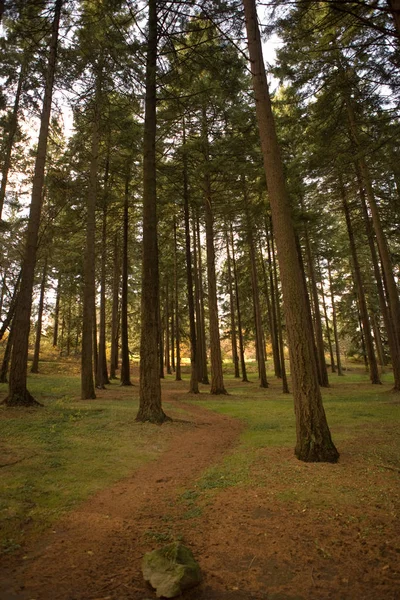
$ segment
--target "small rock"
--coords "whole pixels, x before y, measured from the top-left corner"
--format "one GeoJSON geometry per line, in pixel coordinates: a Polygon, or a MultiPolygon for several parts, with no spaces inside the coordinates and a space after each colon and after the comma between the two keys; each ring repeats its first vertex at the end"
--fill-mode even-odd
{"type": "Polygon", "coordinates": [[[181,595],[184,591],[193,587],[200,583],[202,578],[200,568],[193,556],[192,551],[177,541],[164,547],[145,554],[143,559],[142,570],[144,578],[156,591],[157,597],[173,598],[181,595]]]}

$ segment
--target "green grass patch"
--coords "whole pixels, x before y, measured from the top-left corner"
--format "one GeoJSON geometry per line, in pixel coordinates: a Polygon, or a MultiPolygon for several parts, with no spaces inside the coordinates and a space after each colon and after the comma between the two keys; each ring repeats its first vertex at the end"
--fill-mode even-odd
{"type": "Polygon", "coordinates": [[[0,546],[4,552],[10,552],[22,545],[27,534],[32,535],[41,532],[68,510],[74,507],[91,495],[130,474],[145,462],[155,458],[165,448],[169,438],[169,427],[160,428],[135,422],[138,406],[138,387],[124,389],[114,384],[95,400],[81,401],[76,396],[80,386],[78,377],[37,375],[29,378],[29,390],[46,406],[33,409],[12,409],[0,406],[1,471],[0,492],[0,519],[1,525],[0,546]]]}

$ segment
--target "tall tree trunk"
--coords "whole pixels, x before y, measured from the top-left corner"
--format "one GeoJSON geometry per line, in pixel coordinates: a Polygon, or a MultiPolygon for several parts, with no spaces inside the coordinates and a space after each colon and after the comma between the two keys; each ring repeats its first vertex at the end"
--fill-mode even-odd
{"type": "Polygon", "coordinates": [[[349,92],[345,91],[345,99],[351,136],[355,147],[359,156],[358,162],[361,175],[364,185],[372,218],[372,222],[375,233],[381,261],[384,282],[387,292],[387,296],[389,311],[391,318],[397,349],[400,357],[400,303],[398,290],[394,275],[394,270],[385,234],[383,230],[367,163],[363,154],[352,100],[349,92]]]}
{"type": "Polygon", "coordinates": [[[262,52],[255,0],[243,0],[253,83],[256,101],[256,109],[266,176],[279,261],[289,345],[295,406],[297,441],[295,453],[298,458],[304,461],[312,461],[337,462],[339,454],[333,443],[327,422],[318,383],[317,369],[313,346],[313,337],[309,321],[305,295],[292,221],[290,205],[285,185],[283,166],[276,134],[262,52]]]}
{"type": "MultiPolygon", "coordinates": [[[[210,393],[215,395],[227,393],[224,386],[222,366],[222,359],[220,342],[218,308],[216,276],[215,265],[214,230],[214,219],[212,207],[212,194],[210,176],[207,170],[204,177],[204,192],[206,237],[207,263],[208,298],[209,318],[210,346],[211,372],[211,388],[210,393]]],[[[203,138],[203,154],[207,167],[209,160],[209,152],[208,135],[206,119],[207,119],[205,108],[203,108],[202,123],[203,130],[202,134],[203,138]]]]}
{"type": "Polygon", "coordinates": [[[119,327],[119,300],[120,278],[120,267],[119,246],[118,233],[114,233],[114,252],[113,257],[114,261],[113,272],[113,289],[112,312],[111,339],[110,375],[110,379],[116,379],[116,371],[118,367],[118,349],[119,327]]]}
{"type": "MultiPolygon", "coordinates": [[[[195,224],[197,232],[197,248],[198,265],[197,269],[198,279],[199,299],[200,315],[199,323],[200,327],[201,353],[201,375],[200,379],[201,383],[208,385],[209,383],[207,360],[207,347],[206,340],[205,317],[204,294],[203,275],[202,256],[201,247],[202,249],[200,234],[200,223],[197,209],[195,224]]],[[[195,232],[193,236],[196,236],[195,232]]]]}
{"type": "Polygon", "coordinates": [[[130,171],[128,170],[125,181],[124,205],[123,222],[123,245],[122,268],[122,282],[121,305],[121,365],[120,382],[121,386],[131,386],[130,371],[129,349],[128,336],[128,245],[129,223],[129,193],[130,171]]]}
{"type": "Polygon", "coordinates": [[[228,231],[226,227],[225,232],[225,239],[227,258],[228,282],[229,295],[230,305],[230,314],[231,336],[232,357],[234,369],[234,374],[235,378],[240,378],[239,364],[239,360],[237,348],[236,328],[235,307],[235,300],[233,290],[232,276],[231,261],[230,253],[228,231]]]}
{"type": "Polygon", "coordinates": [[[25,58],[23,58],[19,76],[13,110],[10,121],[8,130],[8,134],[3,155],[3,164],[1,172],[2,177],[0,187],[0,221],[1,219],[5,199],[6,190],[11,163],[11,156],[18,125],[18,114],[20,102],[23,83],[25,75],[25,58]]]}
{"type": "Polygon", "coordinates": [[[365,191],[363,185],[360,171],[356,168],[357,177],[363,214],[366,228],[373,266],[377,289],[379,305],[387,334],[390,354],[394,377],[394,390],[400,391],[400,350],[397,344],[395,331],[389,310],[386,303],[385,293],[380,270],[378,257],[375,245],[373,229],[371,221],[368,212],[365,195],[365,191]]]}
{"type": "Polygon", "coordinates": [[[174,272],[174,280],[173,293],[173,297],[171,301],[171,328],[170,337],[171,343],[170,341],[171,353],[171,369],[174,373],[176,368],[175,357],[175,270],[174,272]]]}
{"type": "Polygon", "coordinates": [[[67,321],[66,350],[66,356],[69,357],[70,355],[71,345],[71,341],[72,319],[72,303],[71,294],[68,299],[67,321]]]}
{"type": "Polygon", "coordinates": [[[343,208],[345,216],[350,245],[351,254],[353,263],[354,275],[361,320],[369,366],[370,378],[372,384],[381,384],[379,373],[374,350],[368,313],[367,306],[365,298],[363,282],[355,243],[353,229],[350,216],[350,212],[347,200],[345,187],[343,182],[340,177],[340,190],[343,208]]]}
{"type": "Polygon", "coordinates": [[[7,342],[0,370],[0,383],[8,383],[7,377],[8,369],[11,356],[14,335],[13,332],[12,321],[11,326],[7,340],[7,342]]]}
{"type": "MultiPolygon", "coordinates": [[[[185,122],[184,119],[182,124],[183,136],[183,191],[184,213],[185,243],[186,274],[187,278],[187,290],[189,317],[190,345],[191,345],[191,370],[189,392],[195,394],[199,393],[197,361],[198,359],[198,348],[196,332],[195,311],[193,284],[192,257],[190,239],[190,224],[189,201],[189,184],[188,179],[187,156],[185,129],[185,122]]],[[[193,245],[195,249],[196,242],[194,237],[193,245]]]]}
{"type": "Polygon", "coordinates": [[[250,267],[254,313],[256,338],[257,357],[260,383],[260,387],[267,388],[268,384],[266,373],[265,358],[265,352],[262,321],[259,297],[259,291],[258,278],[255,247],[253,235],[253,225],[250,218],[249,203],[247,192],[247,188],[245,179],[243,179],[243,193],[246,218],[247,240],[249,252],[250,267]]]}
{"type": "Polygon", "coordinates": [[[238,281],[238,277],[235,254],[234,245],[233,227],[231,222],[230,227],[230,234],[232,254],[233,274],[234,278],[235,294],[236,304],[238,323],[239,345],[240,360],[241,364],[242,378],[242,382],[249,382],[247,375],[244,350],[244,345],[242,325],[239,291],[238,281]]]}
{"type": "Polygon", "coordinates": [[[167,418],[161,406],[161,387],[159,375],[159,282],[157,232],[157,201],[156,178],[156,76],[157,54],[157,0],[149,0],[149,19],[147,53],[143,164],[143,253],[142,276],[141,317],[140,374],[140,405],[136,420],[157,423],[163,423],[167,418]]]}
{"type": "Polygon", "coordinates": [[[322,272],[321,267],[318,261],[320,284],[320,291],[322,300],[323,310],[326,328],[328,344],[330,356],[331,366],[331,372],[336,374],[336,369],[334,356],[329,322],[326,302],[325,297],[323,282],[322,272]]]}
{"type": "Polygon", "coordinates": [[[54,318],[53,342],[53,347],[56,347],[58,343],[59,315],[60,311],[61,282],[62,277],[60,272],[58,275],[58,281],[57,285],[56,298],[54,318]]]}
{"type": "Polygon", "coordinates": [[[40,221],[42,205],[45,164],[47,152],[47,146],[51,109],[53,87],[56,65],[60,16],[63,0],[55,0],[54,13],[43,105],[33,181],[32,195],[22,270],[21,290],[19,296],[14,321],[15,333],[11,360],[9,394],[5,401],[7,406],[30,406],[39,404],[27,390],[27,363],[32,297],[40,221]]]}
{"type": "Polygon", "coordinates": [[[198,381],[202,381],[203,367],[203,355],[202,322],[200,295],[201,294],[200,287],[199,273],[197,251],[197,241],[196,226],[194,216],[192,213],[192,227],[193,249],[193,272],[194,288],[195,316],[197,348],[197,358],[196,362],[197,372],[197,377],[198,381]]]}
{"type": "MultiPolygon", "coordinates": [[[[101,258],[100,307],[99,341],[99,350],[95,384],[97,389],[105,389],[105,385],[110,383],[107,370],[106,351],[106,267],[107,245],[107,198],[104,199],[102,226],[102,242],[101,246],[102,250],[101,258]]],[[[107,174],[105,180],[105,189],[107,189],[107,174]]],[[[105,168],[108,172],[108,167],[105,168]]]]}
{"type": "Polygon", "coordinates": [[[334,334],[336,355],[336,362],[337,366],[338,376],[343,376],[343,373],[341,361],[339,340],[337,324],[336,308],[334,298],[334,293],[333,289],[332,276],[330,263],[328,260],[328,274],[330,291],[332,312],[332,321],[334,334]]]}
{"type": "MultiPolygon", "coordinates": [[[[279,296],[279,292],[277,268],[277,263],[275,253],[273,231],[271,222],[270,232],[271,230],[271,252],[269,251],[269,261],[272,256],[273,279],[274,277],[273,284],[276,294],[276,302],[278,325],[278,336],[280,359],[282,382],[282,389],[283,393],[290,393],[287,376],[285,361],[283,334],[282,316],[279,296]]],[[[269,243],[267,248],[269,249],[269,243]]]]}
{"type": "MultiPolygon", "coordinates": [[[[269,277],[270,299],[267,297],[268,308],[270,319],[271,336],[273,352],[274,368],[275,376],[282,379],[282,370],[279,343],[279,339],[277,317],[278,291],[274,283],[273,273],[273,269],[271,253],[270,235],[272,236],[272,226],[268,227],[268,222],[266,217],[266,237],[268,257],[268,271],[269,277]]],[[[265,274],[265,283],[266,293],[268,290],[268,282],[265,274]]],[[[265,264],[263,260],[263,267],[265,271],[265,264]]]]}
{"type": "Polygon", "coordinates": [[[92,127],[90,167],[87,200],[86,243],[84,262],[83,324],[82,331],[81,378],[81,399],[92,399],[96,398],[93,375],[97,367],[97,349],[95,292],[95,242],[96,220],[97,184],[99,157],[100,131],[102,87],[102,66],[96,74],[96,86],[94,102],[94,110],[92,127]]]}
{"type": "Polygon", "coordinates": [[[174,299],[175,311],[175,328],[176,350],[176,360],[175,381],[181,381],[181,365],[180,342],[180,329],[179,306],[179,288],[178,267],[177,244],[177,231],[176,216],[174,216],[174,291],[175,295],[174,299]]]}
{"type": "Polygon", "coordinates": [[[20,271],[17,278],[10,303],[7,314],[1,326],[0,331],[0,340],[2,339],[7,329],[10,325],[15,315],[18,298],[20,286],[22,275],[22,271],[20,271]]]}
{"type": "Polygon", "coordinates": [[[307,225],[305,225],[304,228],[306,253],[308,266],[309,279],[311,291],[311,295],[313,302],[314,324],[317,352],[317,357],[320,376],[320,385],[323,387],[329,387],[329,381],[325,358],[324,343],[323,337],[322,322],[320,310],[317,284],[315,270],[314,257],[311,248],[307,225]]]}
{"type": "Polygon", "coordinates": [[[170,316],[169,311],[170,307],[169,292],[169,288],[168,277],[167,279],[165,291],[166,295],[165,302],[165,363],[167,374],[172,374],[171,368],[170,355],[170,316]]]}
{"type": "Polygon", "coordinates": [[[44,300],[46,287],[47,275],[47,268],[48,260],[46,256],[44,263],[40,292],[37,322],[37,326],[34,350],[33,360],[31,368],[31,373],[39,373],[39,368],[40,345],[41,339],[42,327],[44,304],[44,300]]]}

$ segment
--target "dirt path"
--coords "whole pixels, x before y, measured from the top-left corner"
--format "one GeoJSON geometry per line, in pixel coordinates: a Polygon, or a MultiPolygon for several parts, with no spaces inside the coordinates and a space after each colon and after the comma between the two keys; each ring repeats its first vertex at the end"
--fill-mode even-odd
{"type": "MultiPolygon", "coordinates": [[[[205,468],[221,460],[223,456],[237,440],[242,427],[238,421],[193,406],[185,405],[190,422],[181,422],[164,425],[175,429],[169,449],[157,460],[140,468],[133,476],[99,493],[60,521],[45,537],[37,547],[29,549],[21,564],[10,565],[7,573],[3,573],[0,595],[3,600],[51,600],[128,599],[137,600],[155,596],[143,583],[140,569],[143,553],[168,541],[168,534],[162,533],[169,528],[167,523],[181,519],[185,506],[179,502],[179,497],[195,478],[199,476],[205,468]]],[[[184,519],[185,543],[190,544],[190,519],[184,519]]]]}

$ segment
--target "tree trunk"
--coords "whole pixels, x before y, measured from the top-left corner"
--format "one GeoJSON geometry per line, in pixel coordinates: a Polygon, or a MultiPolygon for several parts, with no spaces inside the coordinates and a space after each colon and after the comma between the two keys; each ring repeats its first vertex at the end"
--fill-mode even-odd
{"type": "Polygon", "coordinates": [[[30,406],[39,404],[27,390],[27,362],[33,286],[43,194],[44,176],[53,87],[57,55],[59,23],[63,0],[55,0],[54,15],[47,72],[37,151],[32,190],[32,195],[22,270],[21,290],[18,297],[18,302],[14,318],[15,334],[11,360],[9,394],[5,401],[7,406],[30,406]]]}
{"type": "Polygon", "coordinates": [[[128,170],[125,181],[124,207],[123,220],[123,246],[122,269],[122,282],[121,305],[121,361],[120,386],[131,386],[130,371],[129,349],[128,336],[128,245],[129,223],[129,193],[130,171],[128,170]]]}
{"type": "Polygon", "coordinates": [[[266,373],[265,358],[265,352],[262,321],[259,297],[258,274],[257,272],[255,246],[253,236],[253,225],[250,218],[249,203],[245,178],[243,178],[243,190],[246,219],[247,239],[249,253],[251,280],[255,324],[257,356],[260,383],[260,387],[267,388],[268,384],[266,373]]]}
{"type": "MultiPolygon", "coordinates": [[[[99,349],[98,359],[95,384],[97,389],[105,389],[105,385],[110,383],[107,370],[106,351],[106,267],[107,245],[107,198],[104,199],[102,226],[101,260],[100,305],[99,343],[98,349],[99,349]]],[[[105,190],[107,190],[107,184],[108,173],[106,173],[105,179],[105,190]]],[[[108,163],[106,167],[106,172],[108,171],[108,163]]]]}
{"type": "Polygon", "coordinates": [[[320,310],[318,292],[315,271],[314,257],[311,248],[307,225],[305,225],[304,228],[306,253],[308,266],[309,279],[311,291],[311,296],[313,300],[314,316],[314,326],[317,351],[317,357],[320,376],[320,385],[323,387],[329,387],[329,381],[325,358],[324,344],[322,326],[322,322],[320,310]]]}
{"type": "Polygon", "coordinates": [[[272,215],[272,219],[277,246],[289,344],[295,405],[297,441],[295,452],[297,457],[304,461],[312,461],[337,462],[339,454],[333,443],[327,422],[318,383],[318,377],[313,345],[313,337],[309,321],[300,264],[298,257],[289,201],[285,185],[283,166],[275,128],[262,53],[261,41],[259,32],[255,0],[243,0],[245,15],[252,75],[256,101],[256,110],[272,215]]]}
{"type": "MultiPolygon", "coordinates": [[[[212,194],[210,177],[207,170],[204,177],[204,191],[205,213],[207,264],[208,298],[209,318],[210,346],[211,372],[211,388],[210,393],[215,395],[227,393],[224,386],[222,366],[222,361],[219,330],[218,304],[215,265],[214,230],[214,220],[212,208],[212,194]]],[[[206,112],[203,107],[202,125],[203,129],[203,156],[207,166],[209,159],[208,134],[206,120],[206,112]]]]}
{"type": "Polygon", "coordinates": [[[177,229],[176,218],[174,215],[174,288],[175,296],[174,300],[175,308],[175,328],[176,350],[176,360],[175,381],[182,381],[181,372],[181,365],[180,342],[180,329],[179,306],[179,288],[178,267],[177,244],[177,229]]]}
{"type": "Polygon", "coordinates": [[[3,322],[0,329],[0,340],[2,339],[7,329],[10,325],[12,320],[13,320],[16,309],[22,274],[22,271],[20,271],[17,278],[13,292],[13,294],[10,302],[8,311],[6,317],[3,322]]]}
{"type": "Polygon", "coordinates": [[[165,363],[167,374],[172,374],[171,368],[170,353],[170,316],[169,311],[170,307],[169,292],[169,283],[167,278],[166,286],[165,291],[166,295],[165,302],[165,357],[165,363]]]}
{"type": "Polygon", "coordinates": [[[204,294],[203,276],[202,255],[201,249],[202,249],[200,234],[200,223],[197,209],[195,224],[197,232],[194,231],[194,238],[196,241],[196,232],[197,234],[197,249],[198,265],[197,269],[198,279],[199,301],[200,315],[199,324],[200,334],[199,338],[201,341],[201,373],[200,382],[206,385],[209,385],[209,381],[207,363],[207,345],[206,340],[205,317],[204,294]]]}
{"type": "Polygon", "coordinates": [[[100,66],[96,76],[96,86],[94,102],[94,111],[92,129],[90,170],[87,202],[86,243],[84,265],[83,325],[82,332],[81,379],[81,399],[92,399],[96,398],[93,375],[97,367],[97,350],[95,294],[95,241],[96,221],[95,216],[97,197],[97,183],[99,156],[101,109],[100,107],[102,94],[102,70],[100,66]]]}
{"type": "Polygon", "coordinates": [[[13,336],[14,338],[13,330],[12,321],[11,323],[11,327],[9,331],[9,335],[7,339],[7,342],[0,371],[0,383],[8,383],[7,377],[8,369],[11,356],[12,349],[13,343],[13,336]]]}
{"type": "Polygon", "coordinates": [[[231,335],[232,358],[233,362],[234,370],[234,374],[235,378],[240,378],[239,364],[239,360],[237,348],[236,328],[235,307],[235,300],[233,292],[231,261],[230,253],[228,231],[226,227],[225,232],[225,239],[227,258],[228,282],[229,295],[230,303],[230,313],[231,335]]]}
{"type": "Polygon", "coordinates": [[[338,376],[343,376],[342,366],[341,364],[340,347],[339,342],[337,325],[336,308],[334,298],[334,293],[333,289],[331,269],[330,263],[328,260],[328,273],[330,292],[331,297],[332,317],[333,329],[334,333],[336,356],[336,362],[337,366],[338,376]]]}
{"type": "Polygon", "coordinates": [[[68,301],[67,320],[66,351],[66,356],[68,357],[70,356],[71,346],[71,340],[72,318],[72,304],[71,295],[69,295],[68,301]]]}
{"type": "MultiPolygon", "coordinates": [[[[187,279],[187,290],[189,317],[189,324],[191,351],[191,371],[189,392],[195,394],[199,393],[197,364],[198,356],[198,349],[196,332],[195,311],[193,284],[192,257],[190,239],[190,225],[189,202],[189,193],[186,144],[185,129],[185,123],[183,119],[182,129],[183,131],[183,190],[184,212],[185,242],[186,273],[187,279]]],[[[194,249],[196,244],[194,237],[194,249]]]]}
{"type": "Polygon", "coordinates": [[[330,355],[331,367],[331,372],[336,374],[336,369],[334,356],[332,343],[328,316],[323,284],[322,271],[319,263],[318,262],[319,269],[320,287],[320,291],[322,300],[323,310],[326,328],[329,351],[330,355]]]}
{"type": "Polygon", "coordinates": [[[119,248],[118,233],[115,233],[114,238],[114,249],[113,284],[112,318],[111,333],[111,346],[110,369],[110,379],[116,379],[116,371],[118,367],[118,349],[119,327],[119,299],[120,277],[120,267],[119,248]]]}
{"type": "Polygon", "coordinates": [[[394,391],[400,391],[400,350],[396,342],[396,335],[394,329],[392,320],[386,302],[385,295],[377,253],[374,240],[373,227],[368,212],[366,201],[364,188],[362,184],[361,172],[356,168],[357,177],[363,214],[366,228],[373,266],[377,289],[379,305],[387,334],[390,354],[394,377],[394,391]]]}
{"type": "Polygon", "coordinates": [[[349,208],[347,200],[345,187],[343,182],[340,177],[340,189],[343,208],[345,216],[350,245],[350,249],[352,258],[355,282],[359,306],[361,320],[369,366],[370,378],[372,384],[381,384],[379,376],[378,368],[375,355],[368,313],[365,297],[363,283],[354,237],[353,229],[351,221],[349,208]]]}
{"type": "Polygon", "coordinates": [[[143,252],[142,275],[141,320],[140,373],[140,405],[136,420],[157,423],[163,423],[167,418],[161,406],[161,388],[159,374],[159,284],[157,230],[156,154],[156,76],[157,54],[157,0],[149,0],[149,20],[147,54],[143,164],[143,252]]]}
{"type": "Polygon", "coordinates": [[[60,306],[61,284],[61,273],[58,274],[58,279],[56,297],[55,309],[54,318],[53,343],[53,347],[56,347],[58,343],[59,316],[60,310],[60,306]]]}
{"type": "Polygon", "coordinates": [[[242,376],[242,382],[249,382],[247,375],[244,350],[243,332],[242,328],[241,311],[240,302],[237,270],[235,254],[234,245],[233,227],[231,222],[230,227],[230,232],[232,255],[233,272],[235,289],[235,294],[236,304],[238,323],[239,345],[240,360],[241,364],[242,376]]]}
{"type": "Polygon", "coordinates": [[[351,136],[355,147],[360,155],[358,162],[361,175],[364,185],[372,218],[372,222],[375,233],[382,266],[383,277],[387,294],[388,305],[395,339],[395,343],[400,357],[400,305],[398,289],[394,276],[394,271],[391,257],[389,251],[385,234],[383,230],[371,180],[367,163],[363,154],[356,121],[352,100],[348,92],[346,93],[345,98],[351,136]]]}
{"type": "Polygon", "coordinates": [[[277,267],[275,253],[273,231],[271,222],[271,255],[269,253],[269,257],[272,255],[272,262],[274,282],[274,288],[276,292],[276,302],[278,322],[278,340],[279,344],[280,360],[282,379],[282,393],[290,393],[287,376],[285,361],[284,347],[282,318],[279,295],[278,277],[277,272],[277,267]]]}
{"type": "Polygon", "coordinates": [[[11,163],[11,158],[15,135],[17,131],[18,123],[18,114],[22,89],[25,73],[25,60],[24,57],[20,70],[16,94],[14,102],[13,112],[11,118],[9,126],[8,134],[3,155],[3,164],[1,173],[2,177],[0,185],[0,221],[1,219],[5,198],[6,190],[11,163]]]}
{"type": "Polygon", "coordinates": [[[272,271],[271,256],[268,230],[266,230],[266,234],[268,257],[268,265],[269,283],[268,281],[267,272],[264,259],[260,247],[261,261],[264,279],[264,289],[265,297],[267,301],[267,305],[269,324],[271,335],[272,355],[274,363],[274,368],[275,376],[281,379],[282,375],[279,353],[278,332],[276,317],[276,307],[275,292],[272,275],[272,271]]]}
{"type": "Polygon", "coordinates": [[[34,351],[33,360],[31,368],[31,373],[38,373],[39,371],[40,342],[41,342],[42,325],[44,305],[44,299],[46,286],[47,276],[47,256],[45,259],[42,278],[41,284],[38,310],[37,327],[35,343],[34,351]]]}

